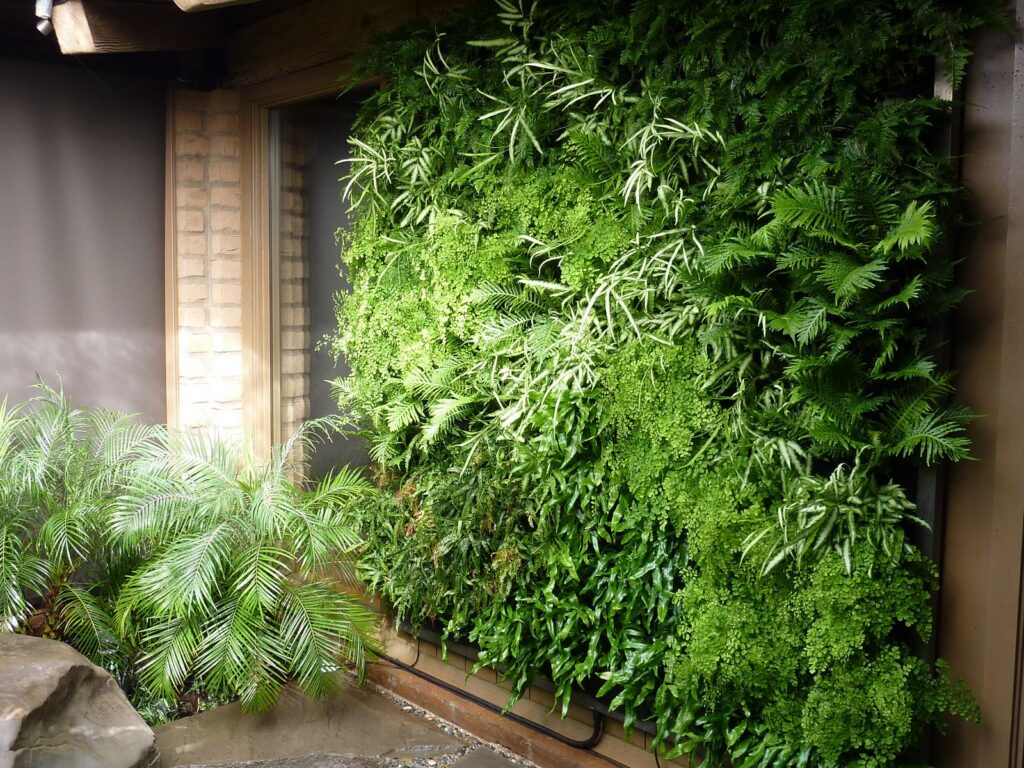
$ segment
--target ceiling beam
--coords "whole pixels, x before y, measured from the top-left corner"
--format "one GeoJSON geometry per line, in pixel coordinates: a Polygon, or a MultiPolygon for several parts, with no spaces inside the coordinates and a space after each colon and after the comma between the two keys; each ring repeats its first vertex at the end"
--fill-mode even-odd
{"type": "Polygon", "coordinates": [[[183,15],[172,3],[127,3],[114,0],[69,0],[53,6],[52,23],[62,54],[112,53],[201,49],[218,47],[224,43],[223,31],[210,19],[183,15]]]}

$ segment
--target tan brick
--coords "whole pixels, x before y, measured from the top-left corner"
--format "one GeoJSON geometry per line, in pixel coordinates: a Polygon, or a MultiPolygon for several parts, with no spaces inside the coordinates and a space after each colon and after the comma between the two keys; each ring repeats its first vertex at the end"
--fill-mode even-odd
{"type": "Polygon", "coordinates": [[[212,339],[205,329],[195,332],[182,332],[180,339],[181,350],[191,355],[209,352],[212,348],[212,339]]]}
{"type": "Polygon", "coordinates": [[[210,128],[213,132],[237,135],[239,132],[239,117],[237,113],[229,113],[212,114],[209,119],[209,124],[210,128]]]}
{"type": "Polygon", "coordinates": [[[214,183],[219,182],[225,182],[238,183],[240,176],[240,165],[237,161],[231,160],[218,160],[210,162],[209,169],[209,180],[214,183]]]}
{"type": "Polygon", "coordinates": [[[305,285],[303,281],[290,280],[281,284],[281,300],[283,304],[301,306],[305,304],[306,298],[306,294],[305,285]]]}
{"type": "Polygon", "coordinates": [[[305,396],[307,393],[307,384],[308,380],[305,376],[288,375],[281,377],[281,389],[282,397],[288,398],[305,396]]]}
{"type": "Polygon", "coordinates": [[[240,373],[238,376],[222,378],[218,380],[213,388],[213,396],[216,401],[220,403],[228,403],[233,404],[238,411],[238,416],[241,417],[242,381],[240,373]]]}
{"type": "Polygon", "coordinates": [[[179,256],[204,256],[207,251],[207,240],[204,235],[188,234],[177,237],[177,247],[179,256]]]}
{"type": "Polygon", "coordinates": [[[289,189],[296,190],[301,190],[304,185],[304,176],[300,169],[291,164],[283,174],[284,180],[284,186],[289,189]]]}
{"type": "Polygon", "coordinates": [[[240,215],[239,211],[231,209],[212,209],[210,216],[210,225],[212,230],[218,232],[223,231],[238,232],[240,228],[240,215]]]}
{"type": "Polygon", "coordinates": [[[239,138],[229,135],[214,135],[211,140],[209,147],[211,155],[215,157],[222,157],[235,158],[239,157],[239,138]]]}
{"type": "Polygon", "coordinates": [[[212,346],[214,351],[221,352],[239,352],[242,348],[242,339],[240,331],[218,329],[213,331],[212,338],[212,346]]]}
{"type": "Polygon", "coordinates": [[[202,91],[185,89],[179,89],[174,92],[174,106],[175,110],[190,110],[202,112],[209,108],[210,98],[210,93],[206,91],[202,91]]]}
{"type": "Polygon", "coordinates": [[[191,379],[201,379],[209,376],[210,366],[208,355],[190,353],[183,356],[179,364],[179,372],[181,376],[191,379]]]}
{"type": "Polygon", "coordinates": [[[210,142],[206,137],[195,133],[180,133],[175,138],[175,149],[176,155],[180,157],[185,156],[207,157],[210,152],[210,142]]]}
{"type": "Polygon", "coordinates": [[[176,190],[176,205],[180,208],[202,208],[206,206],[208,201],[208,196],[206,190],[200,187],[188,187],[179,185],[176,190]]]}
{"type": "Polygon", "coordinates": [[[213,307],[210,311],[210,325],[219,328],[236,328],[241,326],[241,309],[229,307],[213,307]]]}
{"type": "Polygon", "coordinates": [[[211,275],[214,280],[232,280],[241,278],[241,263],[239,259],[215,259],[210,262],[211,270],[211,275]]]}
{"type": "Polygon", "coordinates": [[[228,352],[224,353],[214,354],[212,372],[219,379],[234,377],[241,377],[242,373],[242,358],[240,354],[236,352],[228,352]]]}
{"type": "MultiPolygon", "coordinates": [[[[293,398],[283,402],[281,408],[283,421],[295,426],[300,422],[306,419],[308,414],[308,405],[305,398],[293,398]]],[[[293,430],[281,430],[286,433],[293,430]]]]}
{"type": "Polygon", "coordinates": [[[204,258],[188,257],[190,258],[179,258],[177,266],[177,273],[179,277],[191,277],[204,276],[206,271],[206,263],[204,258]]]}
{"type": "Polygon", "coordinates": [[[303,352],[299,352],[283,350],[281,356],[281,370],[282,374],[295,373],[307,373],[309,364],[308,355],[303,352]]]}
{"type": "Polygon", "coordinates": [[[302,279],[306,277],[307,267],[305,259],[299,257],[295,258],[283,259],[281,263],[281,280],[302,279]]]}
{"type": "Polygon", "coordinates": [[[205,428],[209,425],[210,410],[202,404],[187,402],[182,402],[179,406],[179,418],[182,428],[187,429],[205,428]]]}
{"type": "Polygon", "coordinates": [[[295,306],[288,306],[281,309],[281,321],[282,325],[291,326],[305,326],[308,322],[308,315],[305,307],[295,306]]]}
{"type": "MultiPolygon", "coordinates": [[[[308,349],[309,343],[309,334],[305,332],[301,331],[290,330],[281,332],[281,346],[282,350],[297,350],[304,351],[308,349]]],[[[240,293],[240,285],[239,287],[239,295],[240,293]]]]}
{"type": "Polygon", "coordinates": [[[210,199],[213,205],[225,207],[240,208],[240,188],[237,186],[214,186],[211,188],[210,199]]]}
{"type": "Polygon", "coordinates": [[[174,127],[176,132],[201,132],[203,129],[203,113],[200,111],[193,111],[178,108],[176,104],[174,118],[174,127]]]}
{"type": "Polygon", "coordinates": [[[184,210],[186,211],[179,211],[179,228],[186,232],[197,233],[205,231],[205,217],[202,211],[184,210]]]}
{"type": "Polygon", "coordinates": [[[240,106],[240,95],[238,91],[222,89],[212,91],[209,95],[209,110],[216,113],[231,112],[238,113],[240,106]]]}
{"type": "Polygon", "coordinates": [[[281,207],[282,211],[301,215],[305,207],[305,202],[301,193],[295,192],[288,192],[282,195],[281,207]]]}
{"type": "Polygon", "coordinates": [[[211,237],[212,252],[213,256],[236,255],[240,253],[240,235],[224,232],[215,232],[211,237]]]}
{"type": "Polygon", "coordinates": [[[241,303],[241,285],[235,281],[234,283],[214,284],[212,298],[214,303],[218,305],[235,305],[241,303]]]}
{"type": "Polygon", "coordinates": [[[206,163],[200,161],[191,159],[179,159],[176,164],[176,182],[201,182],[205,180],[206,163]]]}
{"type": "Polygon", "coordinates": [[[283,213],[280,218],[280,229],[282,237],[294,237],[299,238],[303,236],[305,229],[305,220],[303,216],[289,213],[283,213]]]}
{"type": "Polygon", "coordinates": [[[180,304],[193,304],[205,302],[209,299],[209,289],[204,281],[199,283],[187,283],[178,286],[178,296],[180,304]]]}
{"type": "Polygon", "coordinates": [[[207,325],[206,310],[200,307],[195,307],[179,306],[178,310],[179,326],[186,328],[202,328],[207,325]]]}

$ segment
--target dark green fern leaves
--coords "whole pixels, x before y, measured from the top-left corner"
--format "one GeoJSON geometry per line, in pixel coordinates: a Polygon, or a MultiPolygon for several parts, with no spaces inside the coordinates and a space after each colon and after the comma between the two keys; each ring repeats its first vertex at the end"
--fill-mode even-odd
{"type": "Polygon", "coordinates": [[[941,235],[958,191],[946,163],[929,151],[930,132],[945,108],[928,96],[936,56],[958,78],[966,62],[965,34],[982,20],[937,0],[744,0],[736,3],[501,0],[432,29],[412,29],[379,44],[364,66],[388,84],[365,101],[352,142],[348,193],[357,213],[343,253],[354,291],[340,299],[336,347],[353,366],[338,395],[363,425],[379,470],[379,499],[363,515],[364,578],[412,622],[435,620],[480,646],[483,661],[501,668],[519,694],[537,674],[552,678],[565,707],[573,686],[593,686],[627,717],[654,719],[661,748],[737,767],[899,765],[924,728],[972,711],[969,694],[942,667],[915,657],[911,643],[930,635],[935,569],[906,536],[920,525],[907,492],[894,481],[907,466],[963,459],[970,411],[950,404],[954,379],[937,363],[931,329],[961,298],[941,235]]]}

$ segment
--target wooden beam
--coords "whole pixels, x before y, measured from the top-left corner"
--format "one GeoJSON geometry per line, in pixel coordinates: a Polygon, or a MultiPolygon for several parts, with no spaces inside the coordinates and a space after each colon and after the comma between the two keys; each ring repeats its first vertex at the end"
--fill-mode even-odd
{"type": "Polygon", "coordinates": [[[229,83],[234,86],[251,85],[332,61],[349,58],[360,50],[378,33],[398,26],[416,17],[416,0],[377,0],[373,2],[352,2],[348,0],[311,0],[245,26],[231,34],[228,41],[229,83]]]}
{"type": "Polygon", "coordinates": [[[308,0],[302,3],[232,32],[228,41],[228,86],[248,86],[331,62],[348,60],[363,49],[376,35],[393,29],[418,17],[431,21],[464,6],[469,0],[308,0]]]}
{"type": "Polygon", "coordinates": [[[53,7],[52,21],[61,51],[66,54],[112,53],[216,48],[223,44],[224,37],[221,28],[211,20],[182,15],[176,7],[169,3],[126,3],[113,0],[68,0],[53,7]]]}
{"type": "Polygon", "coordinates": [[[202,11],[236,5],[256,2],[259,0],[174,0],[177,7],[183,11],[188,12],[202,11]]]}

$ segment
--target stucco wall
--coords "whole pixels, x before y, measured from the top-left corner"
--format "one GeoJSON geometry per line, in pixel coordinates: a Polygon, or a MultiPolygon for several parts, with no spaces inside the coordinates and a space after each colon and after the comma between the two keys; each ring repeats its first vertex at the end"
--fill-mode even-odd
{"type": "Polygon", "coordinates": [[[79,63],[53,64],[0,58],[0,396],[8,392],[14,400],[26,399],[37,372],[49,383],[61,378],[75,402],[142,413],[150,421],[165,419],[164,275],[164,232],[165,94],[163,82],[93,71],[79,63]]]}

